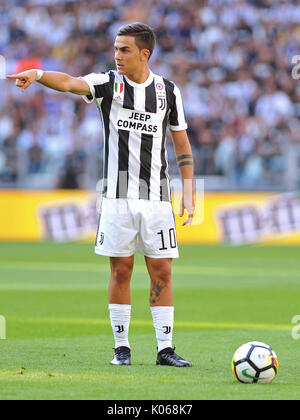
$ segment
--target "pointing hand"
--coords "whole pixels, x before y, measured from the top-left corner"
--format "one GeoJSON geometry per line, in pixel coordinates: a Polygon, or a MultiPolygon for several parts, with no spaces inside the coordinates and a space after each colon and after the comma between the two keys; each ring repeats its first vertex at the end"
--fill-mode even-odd
{"type": "Polygon", "coordinates": [[[24,92],[36,79],[37,74],[37,70],[30,70],[17,74],[9,75],[5,76],[9,79],[16,80],[16,86],[22,88],[22,92],[24,92]]]}

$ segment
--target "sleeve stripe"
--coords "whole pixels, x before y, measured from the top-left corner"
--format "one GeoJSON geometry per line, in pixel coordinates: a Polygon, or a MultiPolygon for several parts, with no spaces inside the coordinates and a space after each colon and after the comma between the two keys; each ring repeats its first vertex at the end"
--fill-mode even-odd
{"type": "Polygon", "coordinates": [[[181,94],[179,88],[173,83],[164,78],[164,83],[165,83],[169,109],[170,109],[168,125],[171,130],[176,131],[187,130],[187,125],[185,119],[184,111],[181,94]]]}
{"type": "Polygon", "coordinates": [[[79,79],[81,79],[87,82],[90,88],[91,95],[83,96],[84,100],[89,103],[93,102],[96,99],[103,98],[106,94],[107,96],[107,88],[109,85],[110,77],[108,73],[92,73],[88,75],[83,77],[79,77],[79,79]]]}
{"type": "Polygon", "coordinates": [[[178,111],[176,98],[175,91],[175,85],[173,85],[172,96],[173,102],[173,106],[169,117],[170,125],[174,126],[178,126],[179,125],[178,116],[178,111]]]}
{"type": "Polygon", "coordinates": [[[90,91],[90,95],[82,96],[85,102],[89,103],[89,104],[93,102],[95,98],[95,93],[93,84],[92,84],[88,78],[84,77],[79,77],[77,78],[83,80],[89,85],[90,91]]]}
{"type": "Polygon", "coordinates": [[[103,98],[105,96],[105,92],[106,88],[109,84],[110,83],[104,83],[106,84],[96,85],[94,86],[95,90],[95,97],[98,98],[103,98]]]}
{"type": "Polygon", "coordinates": [[[175,105],[177,116],[177,120],[178,120],[177,124],[172,124],[171,120],[170,123],[172,125],[182,125],[185,123],[185,119],[183,106],[181,94],[178,87],[176,86],[174,86],[175,105]]]}

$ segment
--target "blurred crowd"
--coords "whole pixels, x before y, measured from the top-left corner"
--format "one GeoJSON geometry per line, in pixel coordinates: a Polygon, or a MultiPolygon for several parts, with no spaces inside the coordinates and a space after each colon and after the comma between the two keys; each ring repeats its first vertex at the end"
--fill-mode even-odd
{"type": "MultiPolygon", "coordinates": [[[[286,175],[300,146],[300,83],[295,76],[293,58],[300,54],[300,0],[148,0],[144,1],[134,0],[0,0],[0,55],[5,57],[8,74],[34,67],[64,72],[77,76],[115,68],[113,43],[118,27],[130,21],[143,21],[153,27],[157,35],[157,46],[150,63],[151,69],[176,83],[181,88],[188,125],[188,132],[194,154],[196,175],[226,180],[230,188],[286,188],[286,175]]],[[[86,105],[80,97],[50,91],[36,83],[23,94],[9,81],[0,80],[1,87],[0,116],[0,185],[40,188],[94,188],[101,175],[103,142],[100,119],[96,107],[86,105]]],[[[178,174],[172,143],[168,136],[168,148],[171,176],[178,174]]]]}

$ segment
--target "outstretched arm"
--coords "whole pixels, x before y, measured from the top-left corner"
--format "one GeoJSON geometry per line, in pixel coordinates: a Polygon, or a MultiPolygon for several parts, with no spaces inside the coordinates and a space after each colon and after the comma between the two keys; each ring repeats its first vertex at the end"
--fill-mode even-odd
{"type": "Polygon", "coordinates": [[[90,89],[88,85],[84,80],[73,77],[65,73],[56,72],[52,71],[48,71],[42,72],[42,76],[38,81],[37,78],[39,71],[34,69],[17,74],[7,76],[8,79],[16,80],[16,86],[22,88],[23,93],[30,85],[36,81],[49,88],[62,92],[70,92],[79,95],[90,95],[90,89]]]}
{"type": "Polygon", "coordinates": [[[194,172],[193,159],[192,152],[189,140],[187,135],[186,130],[178,131],[174,131],[170,130],[173,138],[174,147],[177,158],[177,162],[180,170],[183,186],[183,195],[181,203],[180,217],[183,217],[185,208],[188,214],[188,218],[183,224],[183,226],[187,225],[191,225],[193,220],[195,210],[194,195],[194,172]]]}

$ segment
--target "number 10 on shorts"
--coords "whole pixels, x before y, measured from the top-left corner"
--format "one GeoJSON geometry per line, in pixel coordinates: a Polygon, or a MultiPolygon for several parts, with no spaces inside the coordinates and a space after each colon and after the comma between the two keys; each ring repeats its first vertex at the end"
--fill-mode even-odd
{"type": "Polygon", "coordinates": [[[170,228],[167,234],[162,230],[157,233],[157,234],[161,236],[161,248],[159,248],[160,252],[162,250],[168,250],[169,248],[173,249],[177,247],[176,234],[175,230],[174,228],[170,228]]]}

